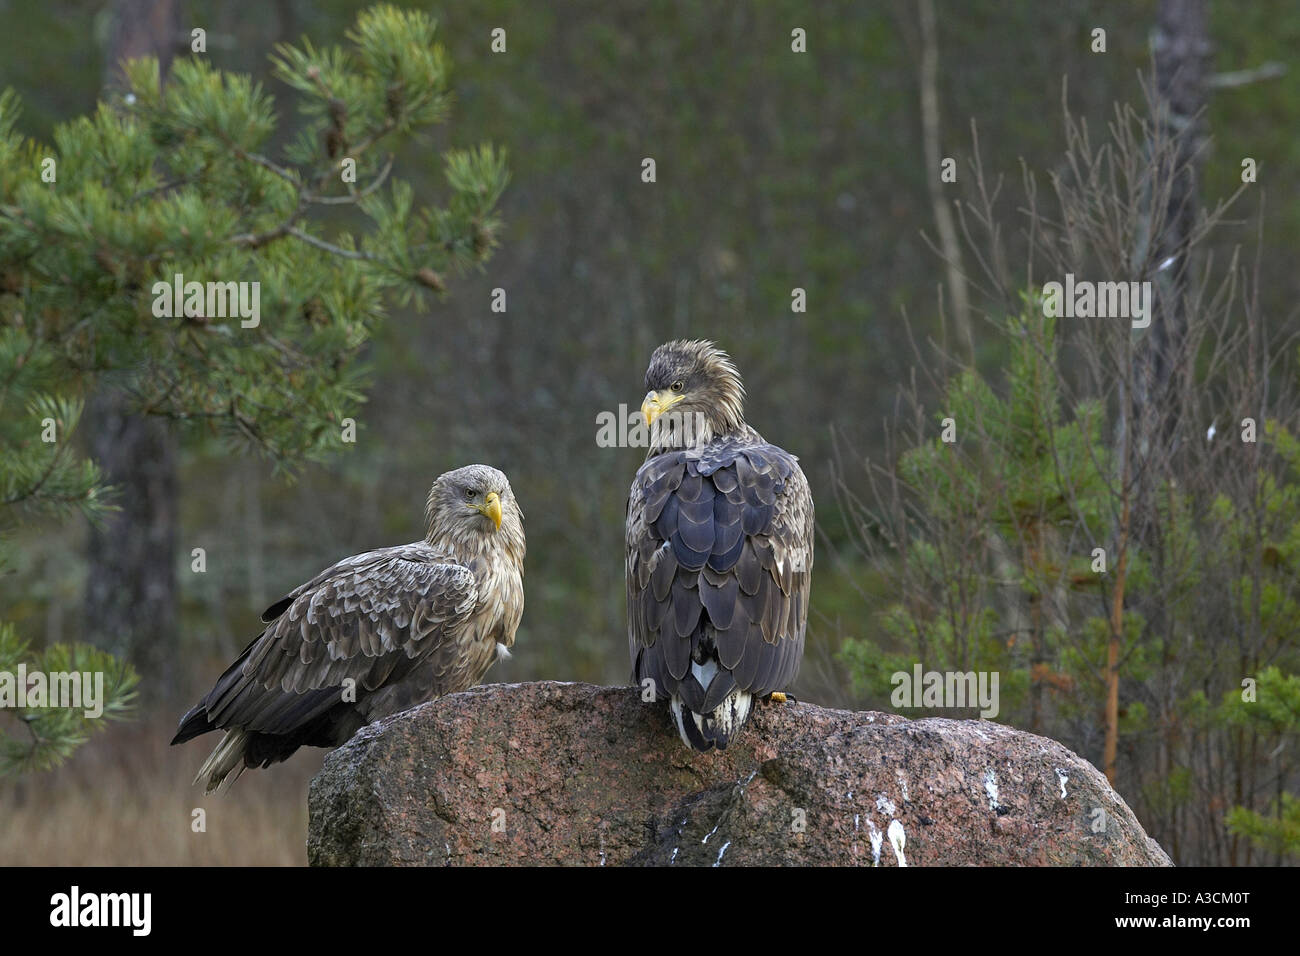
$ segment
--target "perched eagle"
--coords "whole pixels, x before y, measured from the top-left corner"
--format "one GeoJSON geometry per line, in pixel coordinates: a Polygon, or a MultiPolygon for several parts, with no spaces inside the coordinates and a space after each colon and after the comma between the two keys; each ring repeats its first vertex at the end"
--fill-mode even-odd
{"type": "Polygon", "coordinates": [[[743,382],[727,354],[709,342],[676,340],[660,346],[652,355],[644,380],[648,391],[641,409],[650,430],[650,449],[631,486],[626,516],[626,574],[630,653],[636,682],[652,679],[656,694],[670,697],[670,709],[683,742],[698,751],[725,748],[746,722],[755,698],[785,699],[781,693],[796,677],[803,651],[813,555],[814,511],[809,485],[794,456],[767,442],[743,420],[743,382]]]}
{"type": "Polygon", "coordinates": [[[486,465],[471,465],[440,475],[431,487],[426,506],[427,533],[424,540],[347,557],[270,606],[261,617],[267,626],[218,680],[212,690],[182,718],[173,745],[216,729],[227,733],[197,773],[210,794],[231,774],[285,760],[301,746],[337,747],[365,724],[434,698],[476,686],[499,653],[508,657],[523,610],[522,568],[525,552],[523,517],[505,474],[486,465]]]}

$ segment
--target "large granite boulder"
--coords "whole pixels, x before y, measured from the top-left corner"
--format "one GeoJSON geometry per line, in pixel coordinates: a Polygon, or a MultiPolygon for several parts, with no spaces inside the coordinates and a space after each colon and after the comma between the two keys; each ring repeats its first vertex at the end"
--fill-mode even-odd
{"type": "Polygon", "coordinates": [[[638,689],[543,682],[484,686],[438,700],[366,727],[331,755],[311,786],[308,855],[312,865],[914,865],[1169,865],[1170,861],[1095,767],[1054,741],[990,722],[942,719],[909,720],[888,714],[827,709],[806,703],[762,704],[732,747],[720,754],[694,755],[679,742],[662,704],[643,703],[638,689]]]}

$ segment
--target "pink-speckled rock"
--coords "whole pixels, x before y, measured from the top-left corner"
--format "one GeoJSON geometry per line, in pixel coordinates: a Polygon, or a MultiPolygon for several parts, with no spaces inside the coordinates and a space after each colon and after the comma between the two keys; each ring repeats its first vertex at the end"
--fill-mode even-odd
{"type": "Polygon", "coordinates": [[[543,682],[480,686],[367,726],[329,757],[311,787],[308,851],[312,865],[640,864],[654,865],[1169,865],[1169,859],[1095,767],[1054,741],[989,722],[930,719],[912,721],[882,713],[831,710],[804,703],[761,706],[732,748],[722,754],[694,755],[679,742],[662,704],[643,704],[637,689],[543,682]]]}

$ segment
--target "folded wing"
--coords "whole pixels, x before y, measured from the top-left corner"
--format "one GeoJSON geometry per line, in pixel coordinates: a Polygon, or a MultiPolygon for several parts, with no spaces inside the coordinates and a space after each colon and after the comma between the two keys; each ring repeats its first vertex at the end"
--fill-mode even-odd
{"type": "Polygon", "coordinates": [[[423,542],[355,555],[329,568],[267,609],[262,618],[268,625],[218,681],[209,694],[183,718],[174,744],[214,729],[235,727],[257,734],[271,734],[294,738],[284,743],[333,745],[338,731],[337,705],[353,700],[347,733],[366,722],[376,692],[403,680],[419,666],[433,690],[444,684],[451,686],[467,663],[467,649],[457,639],[477,606],[477,586],[472,572],[423,542]]]}
{"type": "Polygon", "coordinates": [[[795,457],[770,443],[723,442],[708,446],[703,455],[689,451],[670,452],[650,458],[638,472],[629,497],[626,528],[629,649],[637,680],[654,679],[657,693],[676,694],[691,711],[707,714],[735,687],[760,696],[788,687],[797,673],[803,649],[813,547],[813,511],[810,490],[795,457]],[[715,669],[697,663],[711,641],[719,667],[715,669]]]}

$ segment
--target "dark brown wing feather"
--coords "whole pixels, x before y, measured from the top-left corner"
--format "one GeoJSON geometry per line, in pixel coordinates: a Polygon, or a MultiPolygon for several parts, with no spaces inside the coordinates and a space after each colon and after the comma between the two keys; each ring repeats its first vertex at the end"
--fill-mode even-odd
{"type": "Polygon", "coordinates": [[[653,679],[657,693],[677,694],[697,714],[714,709],[736,685],[759,696],[788,687],[796,677],[803,650],[813,554],[813,505],[809,487],[795,457],[751,432],[749,436],[715,441],[701,450],[668,452],[647,460],[634,479],[628,503],[626,527],[626,574],[630,654],[636,680],[653,679]],[[706,656],[712,650],[721,666],[708,687],[701,687],[690,666],[703,644],[706,656]]]}
{"type": "Polygon", "coordinates": [[[348,734],[367,721],[371,693],[401,680],[418,666],[429,675],[433,692],[446,692],[439,685],[456,683],[464,654],[455,638],[476,607],[477,589],[474,573],[422,542],[352,556],[327,569],[267,609],[264,619],[269,625],[220,678],[210,693],[183,719],[175,743],[214,729],[237,728],[263,734],[292,735],[306,727],[329,738],[348,734]],[[344,680],[355,681],[356,705],[339,714],[344,680]]]}

